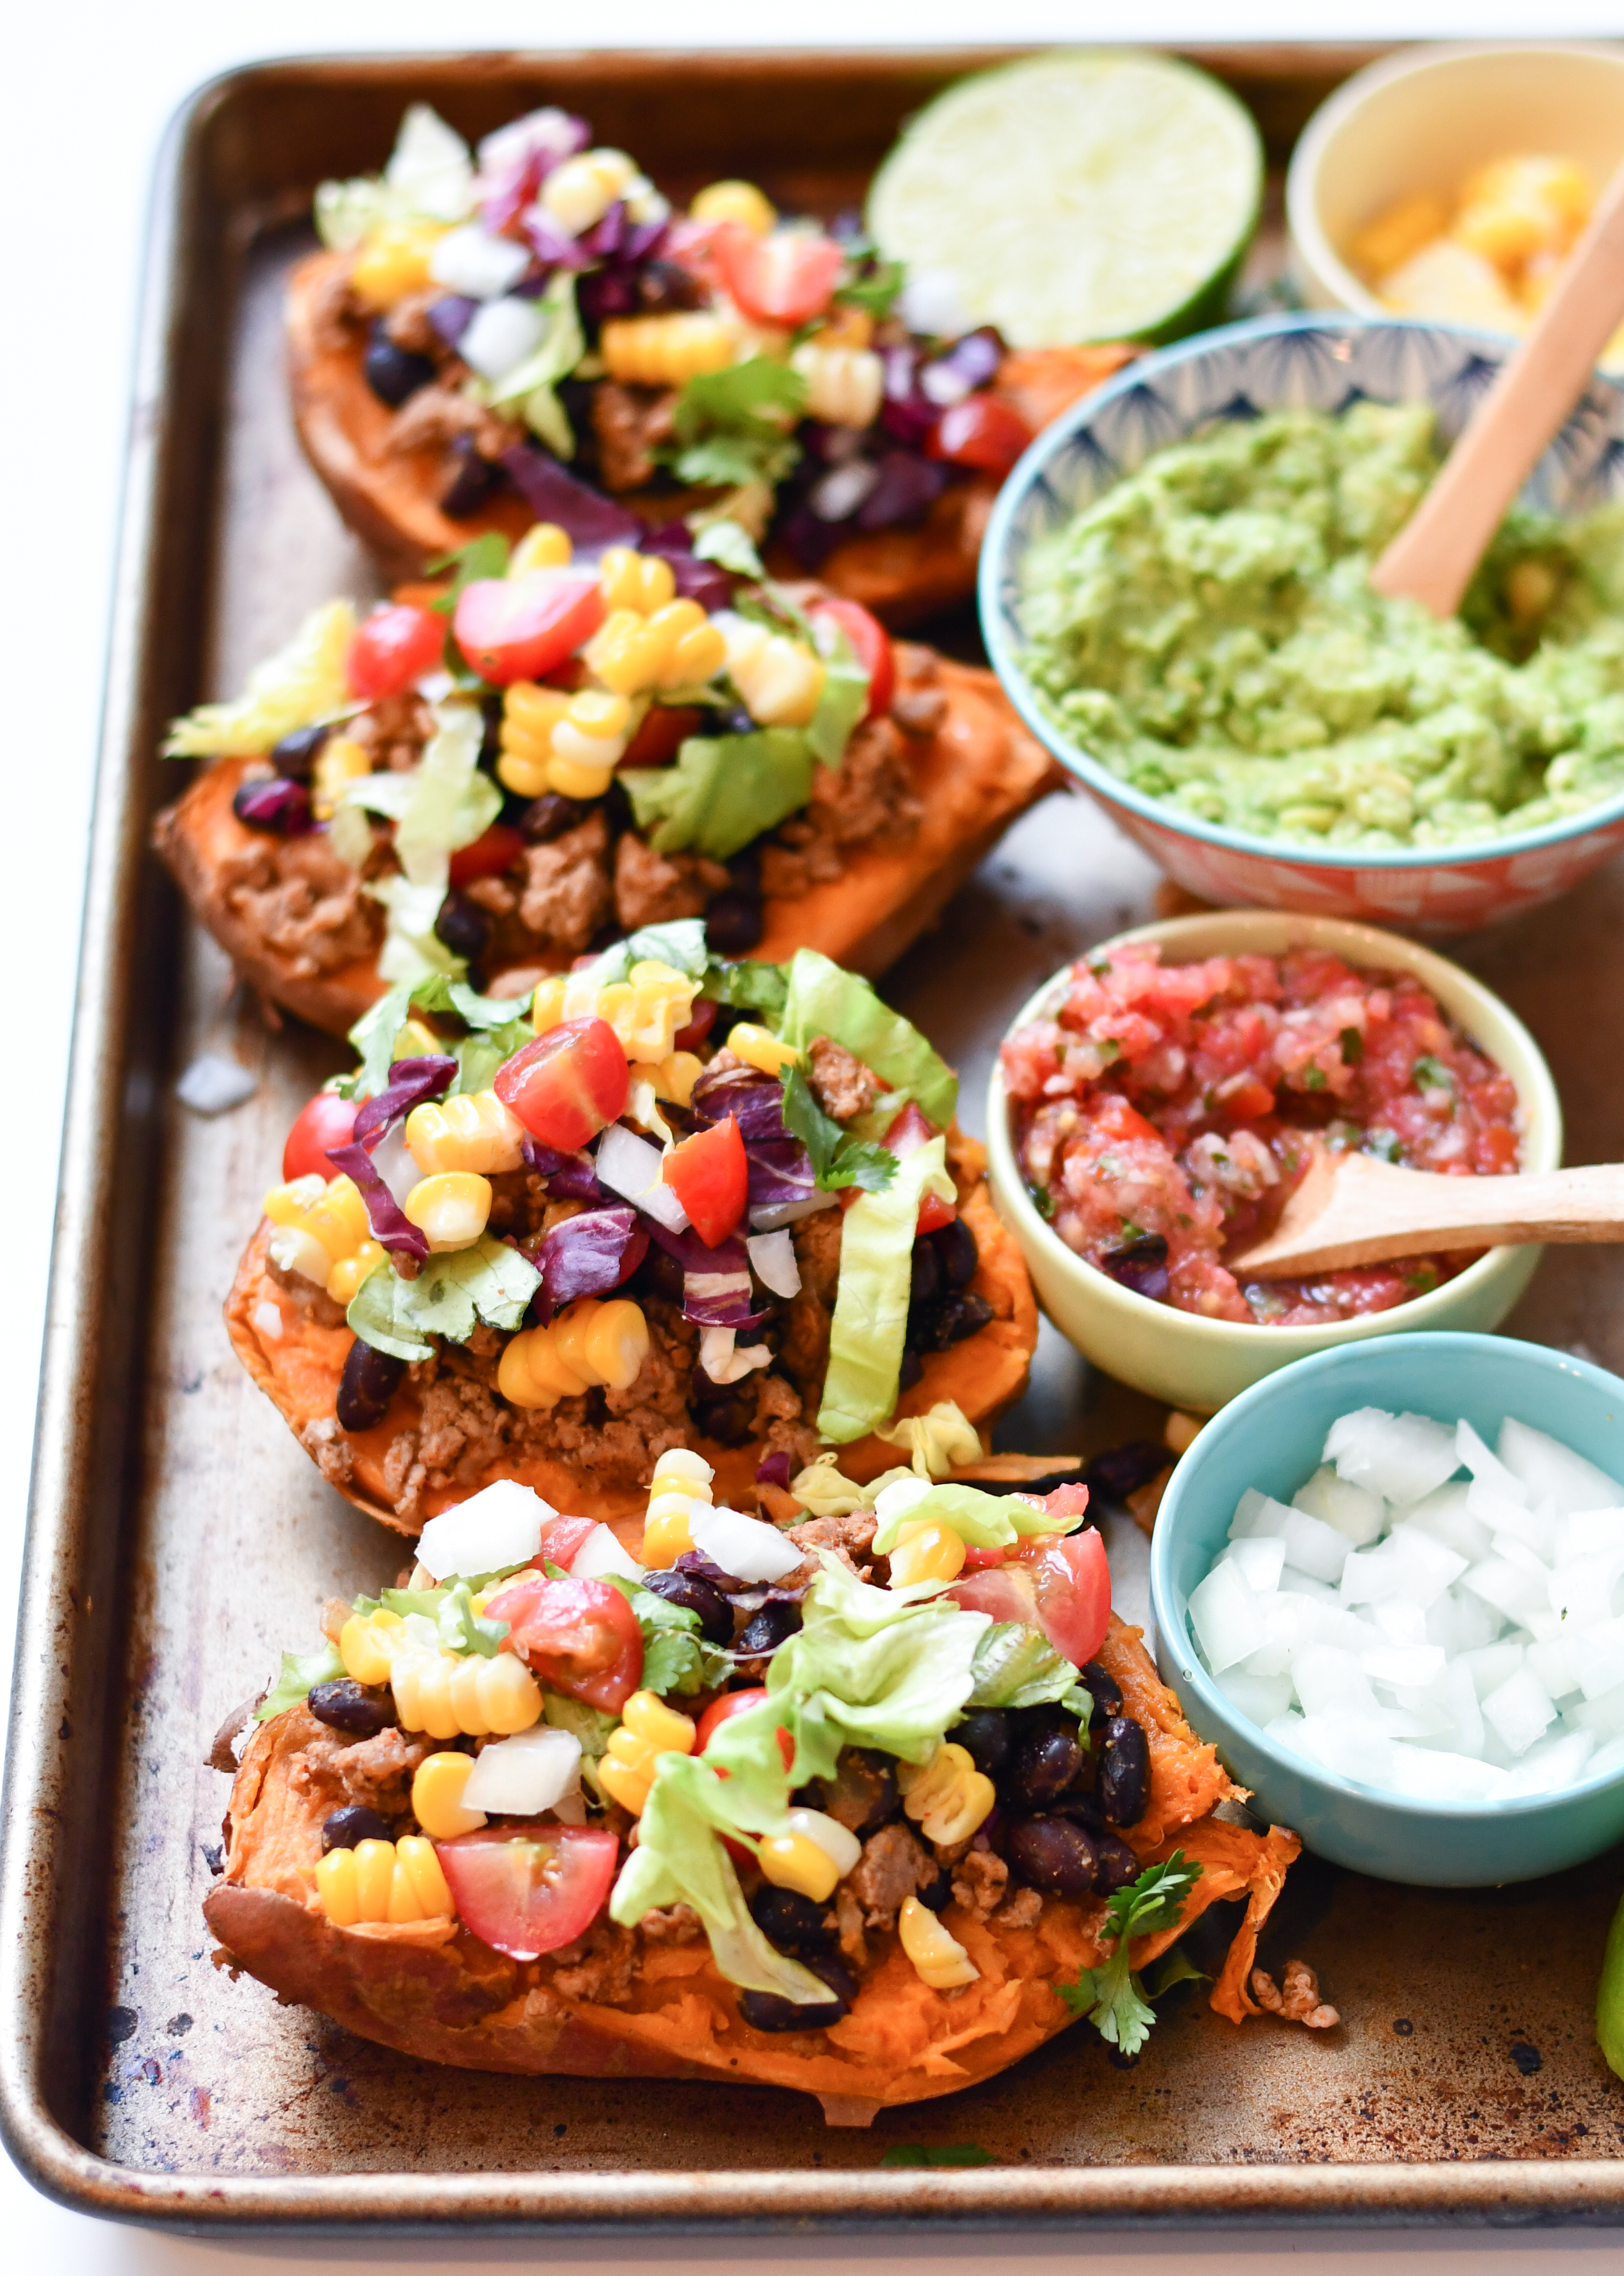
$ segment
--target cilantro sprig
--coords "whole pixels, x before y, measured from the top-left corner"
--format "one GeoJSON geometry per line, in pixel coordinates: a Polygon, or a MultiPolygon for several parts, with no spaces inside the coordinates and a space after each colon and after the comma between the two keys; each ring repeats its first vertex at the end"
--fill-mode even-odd
{"type": "Polygon", "coordinates": [[[1073,2016],[1086,2016],[1107,2042],[1129,2057],[1140,2052],[1156,2016],[1130,1967],[1129,1948],[1132,1940],[1174,1924],[1181,1916],[1185,1900],[1203,1870],[1199,1863],[1186,1864],[1180,1849],[1163,1863],[1150,1866],[1108,1900],[1104,1933],[1117,1939],[1111,1955],[1098,1969],[1081,1970],[1074,1982],[1056,1984],[1054,1989],[1073,2016]]]}
{"type": "Polygon", "coordinates": [[[687,382],[672,413],[675,450],[663,454],[682,482],[705,486],[741,487],[757,482],[777,485],[799,460],[800,450],[786,430],[804,413],[807,391],[805,378],[784,363],[760,354],[719,371],[697,375],[687,382]]]}
{"type": "Polygon", "coordinates": [[[825,1192],[854,1186],[870,1193],[883,1192],[891,1184],[897,1170],[897,1157],[880,1143],[853,1139],[817,1104],[800,1068],[787,1066],[783,1071],[783,1118],[786,1130],[805,1146],[810,1158],[816,1187],[825,1192]]]}

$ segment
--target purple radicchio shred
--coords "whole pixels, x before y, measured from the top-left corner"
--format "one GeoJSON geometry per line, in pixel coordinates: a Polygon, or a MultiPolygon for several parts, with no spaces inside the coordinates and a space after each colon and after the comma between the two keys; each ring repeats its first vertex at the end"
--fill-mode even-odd
{"type": "Polygon", "coordinates": [[[702,1551],[692,1549],[679,1553],[676,1560],[675,1569],[692,1574],[709,1582],[730,1595],[738,1593],[745,1585],[736,1576],[727,1573],[702,1551]]]}
{"type": "Polygon", "coordinates": [[[1002,341],[992,327],[983,327],[962,335],[950,348],[926,365],[921,374],[921,391],[941,408],[985,385],[996,375],[1003,356],[1002,341]]]}
{"type": "Polygon", "coordinates": [[[549,1147],[527,1134],[521,1142],[522,1157],[527,1167],[547,1180],[550,1198],[601,1202],[606,1197],[597,1180],[591,1159],[584,1153],[569,1153],[549,1147]]]}
{"type": "Polygon", "coordinates": [[[272,834],[292,836],[307,834],[316,828],[309,792],[305,783],[279,776],[270,779],[245,782],[236,790],[231,801],[234,816],[247,827],[272,834]]]}
{"type": "Polygon", "coordinates": [[[506,230],[527,203],[535,199],[547,177],[559,163],[586,148],[591,140],[588,123],[554,106],[546,106],[494,132],[480,145],[480,169],[473,188],[485,227],[496,234],[506,230]]]}
{"type": "Polygon", "coordinates": [[[855,516],[857,527],[867,531],[907,526],[921,520],[945,486],[945,475],[942,467],[900,448],[886,451],[878,462],[878,480],[855,516]]]}
{"type": "Polygon", "coordinates": [[[718,1273],[684,1271],[683,1316],[698,1325],[738,1329],[758,1327],[770,1316],[768,1310],[752,1311],[751,1276],[747,1264],[741,1271],[718,1273]]]}
{"type": "Polygon", "coordinates": [[[503,465],[538,519],[557,524],[581,548],[635,542],[641,527],[637,517],[567,473],[558,459],[534,444],[520,443],[501,453],[503,465]]]}
{"type": "Polygon", "coordinates": [[[695,1081],[690,1103],[696,1118],[707,1127],[733,1118],[747,1144],[763,1140],[783,1141],[787,1135],[783,1119],[783,1089],[779,1082],[752,1069],[734,1067],[702,1074],[695,1081]]]}
{"type": "Polygon", "coordinates": [[[819,569],[841,541],[840,527],[816,514],[804,500],[782,514],[774,525],[774,534],[793,555],[799,566],[810,573],[819,569]]]}
{"type": "Polygon", "coordinates": [[[443,1096],[458,1072],[458,1060],[448,1055],[427,1055],[392,1062],[386,1088],[361,1105],[355,1118],[353,1138],[368,1144],[368,1152],[392,1124],[417,1105],[443,1096]]]}
{"type": "Polygon", "coordinates": [[[588,267],[588,256],[578,241],[561,228],[540,205],[531,205],[520,217],[519,229],[546,274],[559,268],[579,272],[588,267]]]}
{"type": "Polygon", "coordinates": [[[430,1252],[427,1234],[410,1223],[372,1162],[367,1146],[357,1141],[345,1147],[329,1149],[328,1157],[338,1171],[349,1175],[360,1190],[366,1206],[372,1236],[387,1250],[425,1260],[430,1252]]]}
{"type": "Polygon", "coordinates": [[[797,1141],[786,1139],[774,1142],[761,1142],[746,1147],[747,1171],[747,1208],[752,1210],[774,1210],[811,1200],[817,1190],[808,1153],[797,1141]]]}
{"type": "Polygon", "coordinates": [[[677,1233],[651,1217],[642,1219],[652,1240],[681,1266],[685,1273],[747,1273],[748,1259],[743,1239],[735,1233],[716,1248],[708,1247],[693,1230],[677,1233]]]}
{"type": "Polygon", "coordinates": [[[903,444],[922,444],[940,416],[940,407],[930,401],[919,386],[919,357],[913,346],[899,345],[884,351],[884,391],[878,422],[886,432],[903,444]]]}
{"type": "Polygon", "coordinates": [[[455,349],[470,324],[480,304],[471,297],[459,294],[447,294],[431,304],[427,313],[429,321],[435,331],[448,348],[455,349]]]}
{"type": "Polygon", "coordinates": [[[682,522],[675,520],[645,531],[638,542],[640,550],[665,559],[672,569],[678,597],[696,600],[709,613],[729,605],[737,580],[716,563],[697,558],[692,551],[692,535],[682,522]]]}
{"type": "Polygon", "coordinates": [[[599,1295],[621,1285],[640,1264],[648,1248],[648,1235],[630,1204],[590,1210],[563,1220],[544,1237],[537,1260],[549,1304],[557,1309],[582,1297],[599,1295]]]}
{"type": "Polygon", "coordinates": [[[787,1453],[780,1450],[768,1455],[758,1466],[755,1475],[756,1484],[788,1490],[792,1476],[790,1458],[787,1453]]]}

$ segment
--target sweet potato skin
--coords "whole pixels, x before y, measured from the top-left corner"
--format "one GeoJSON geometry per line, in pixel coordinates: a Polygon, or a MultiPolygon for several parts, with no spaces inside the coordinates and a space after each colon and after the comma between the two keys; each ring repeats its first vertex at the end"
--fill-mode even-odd
{"type": "MultiPolygon", "coordinates": [[[[558,1993],[551,1960],[520,1965],[491,1952],[449,1921],[341,1930],[328,1922],[313,1896],[323,1804],[297,1790],[291,1774],[317,1725],[298,1707],[255,1732],[232,1787],[225,1872],[202,1907],[225,1964],[246,1969],[286,1999],[316,2008],[360,2035],[422,2059],[495,2072],[632,2077],[743,2079],[815,2093],[837,2106],[877,2108],[935,2098],[996,2075],[1074,2020],[1053,1986],[1100,1960],[1104,1905],[1045,1899],[1039,1922],[1025,1930],[979,1921],[950,1904],[944,1919],[982,1970],[980,1980],[950,2000],[923,1986],[891,1936],[847,2017],[826,2033],[759,2034],[741,2021],[734,1991],[717,1971],[706,1945],[643,1946],[626,2005],[597,2004],[558,1993]]],[[[1180,1849],[1204,1866],[1179,1924],[1135,1943],[1133,1961],[1142,1968],[1215,1902],[1245,1892],[1249,1909],[1211,2002],[1233,2022],[1254,2011],[1243,1991],[1259,1927],[1300,1845],[1279,1828],[1261,1836],[1203,1816],[1179,1817],[1198,1792],[1223,1800],[1233,1790],[1211,1756],[1184,1726],[1142,1649],[1138,1632],[1115,1621],[1099,1657],[1136,1701],[1160,1695],[1157,1713],[1170,1744],[1153,1758],[1151,1813],[1127,1838],[1145,1863],[1180,1849]]]]}
{"type": "MultiPolygon", "coordinates": [[[[981,1146],[955,1134],[953,1149],[961,1192],[960,1210],[977,1240],[979,1262],[972,1289],[990,1302],[995,1316],[973,1339],[925,1357],[921,1379],[899,1401],[898,1416],[919,1414],[942,1400],[954,1400],[977,1426],[988,1426],[1025,1388],[1036,1336],[1036,1306],[1020,1248],[992,1208],[981,1146]]],[[[347,1328],[322,1326],[289,1299],[269,1268],[269,1222],[263,1219],[247,1247],[224,1309],[228,1334],[236,1355],[307,1451],[309,1426],[331,1426],[340,1376],[353,1337],[347,1328]],[[280,1332],[269,1333],[264,1306],[275,1312],[280,1332]]],[[[640,1488],[617,1491],[585,1487],[562,1459],[529,1454],[490,1474],[518,1478],[558,1508],[613,1524],[634,1551],[641,1536],[647,1493],[640,1488]]],[[[384,1483],[384,1462],[391,1445],[418,1417],[417,1394],[408,1380],[383,1423],[345,1438],[353,1458],[353,1478],[338,1488],[354,1506],[411,1538],[421,1529],[398,1517],[384,1483]]],[[[692,1443],[714,1465],[717,1500],[747,1507],[754,1501],[758,1451],[753,1444],[732,1449],[698,1438],[692,1443]]],[[[841,1451],[842,1468],[861,1483],[901,1460],[896,1449],[870,1436],[841,1451]]],[[[425,1496],[421,1521],[492,1481],[482,1477],[456,1489],[434,1490],[425,1496]]]]}

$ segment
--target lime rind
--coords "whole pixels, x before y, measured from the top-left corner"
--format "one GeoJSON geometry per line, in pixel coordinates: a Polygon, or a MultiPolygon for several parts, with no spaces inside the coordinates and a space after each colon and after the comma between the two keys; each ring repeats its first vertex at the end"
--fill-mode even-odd
{"type": "Polygon", "coordinates": [[[993,324],[1015,349],[1081,344],[1097,339],[1172,339],[1218,315],[1256,224],[1263,184],[1264,157],[1256,126],[1241,102],[1207,74],[1170,57],[1132,51],[1076,50],[1042,55],[977,74],[952,87],[914,118],[874,180],[868,204],[869,229],[885,254],[919,274],[950,278],[971,322],[993,324]]]}

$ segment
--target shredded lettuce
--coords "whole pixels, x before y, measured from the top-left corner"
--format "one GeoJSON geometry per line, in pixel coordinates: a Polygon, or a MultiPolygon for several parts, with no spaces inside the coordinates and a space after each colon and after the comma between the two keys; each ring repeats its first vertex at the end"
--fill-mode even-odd
{"type": "Polygon", "coordinates": [[[1017,1709],[1052,1703],[1064,1704],[1085,1724],[1092,1712],[1092,1698],[1077,1682],[1077,1668],[1053,1647],[1039,1629],[1021,1622],[996,1623],[979,1643],[973,1665],[974,1687],[968,1704],[973,1708],[1017,1709]]]}
{"type": "Polygon", "coordinates": [[[672,410],[673,450],[664,454],[683,482],[706,486],[747,487],[758,482],[776,485],[791,471],[801,453],[787,431],[804,413],[807,382],[785,362],[758,354],[721,370],[695,376],[686,383],[672,410]]]}
{"type": "Polygon", "coordinates": [[[642,1632],[644,1657],[641,1686],[663,1696],[672,1692],[686,1696],[724,1687],[732,1669],[728,1657],[701,1636],[699,1615],[622,1576],[611,1574],[603,1577],[625,1597],[636,1615],[642,1632]]]}
{"type": "Polygon", "coordinates": [[[912,1024],[881,1001],[869,983],[811,948],[801,948],[790,964],[786,1003],[778,1030],[784,1041],[803,1052],[821,1035],[845,1045],[890,1089],[898,1109],[908,1099],[915,1101],[933,1123],[943,1128],[952,1119],[958,1091],[957,1078],[912,1024]]]}
{"type": "Polygon", "coordinates": [[[420,102],[408,107],[393,152],[383,175],[324,182],[316,190],[314,216],[322,241],[331,249],[346,250],[384,224],[414,220],[459,221],[473,211],[474,163],[467,147],[429,106],[420,102]]]}
{"type": "Polygon", "coordinates": [[[345,1672],[336,1645],[330,1643],[307,1656],[284,1651],[277,1681],[255,1710],[255,1721],[267,1721],[303,1702],[313,1687],[342,1677],[345,1672]]]}
{"type": "Polygon", "coordinates": [[[413,1281],[403,1279],[388,1263],[377,1266],[363,1283],[347,1309],[346,1321],[355,1334],[376,1347],[412,1362],[432,1355],[431,1335],[466,1342],[478,1321],[506,1331],[519,1328],[542,1275],[521,1253],[488,1234],[467,1248],[429,1256],[413,1281]]]}
{"type": "Polygon", "coordinates": [[[696,558],[712,561],[735,574],[761,580],[766,573],[752,535],[739,522],[725,514],[701,521],[694,538],[693,551],[696,558]]]}
{"type": "Polygon", "coordinates": [[[831,637],[823,628],[832,626],[832,619],[823,619],[816,630],[825,666],[825,678],[818,706],[806,732],[815,756],[826,766],[837,768],[868,702],[869,680],[844,633],[833,628],[831,637]],[[829,637],[827,651],[822,651],[823,638],[829,637]]]}
{"type": "Polygon", "coordinates": [[[816,761],[808,729],[771,727],[737,736],[690,738],[683,743],[672,765],[622,770],[618,777],[631,800],[637,826],[660,854],[692,850],[725,862],[758,836],[806,805],[811,792],[816,761]]]}
{"type": "Polygon", "coordinates": [[[466,962],[453,954],[439,938],[435,928],[444,897],[444,886],[436,883],[416,884],[398,872],[365,884],[362,890],[385,909],[385,935],[376,963],[380,976],[391,982],[411,982],[429,976],[460,977],[466,971],[466,962]]]}
{"type": "Polygon", "coordinates": [[[291,641],[249,672],[246,693],[232,702],[201,705],[172,723],[162,750],[164,756],[260,755],[270,751],[285,736],[349,709],[353,702],[345,671],[345,659],[357,626],[353,603],[339,599],[308,615],[291,641]]]}
{"type": "Polygon", "coordinates": [[[885,1443],[908,1451],[914,1474],[927,1478],[943,1478],[954,1468],[981,1460],[983,1453],[979,1436],[955,1401],[937,1402],[924,1415],[907,1417],[876,1433],[885,1443]]]}
{"type": "Polygon", "coordinates": [[[377,1600],[357,1599],[355,1610],[364,1612],[383,1608],[406,1617],[415,1613],[435,1622],[443,1648],[453,1653],[494,1658],[509,1630],[508,1622],[490,1620],[474,1612],[472,1599],[478,1584],[474,1581],[460,1578],[444,1587],[412,1589],[385,1589],[377,1600]]]}
{"type": "Polygon", "coordinates": [[[548,327],[534,353],[496,383],[468,381],[464,391],[493,408],[514,407],[530,428],[559,459],[570,459],[575,453],[575,436],[556,391],[557,383],[572,374],[586,351],[586,340],[576,308],[574,276],[569,269],[557,269],[536,305],[548,327]]]}
{"type": "Polygon", "coordinates": [[[781,1018],[787,989],[787,971],[784,966],[753,960],[728,962],[713,960],[708,967],[701,994],[722,1005],[758,1012],[766,1024],[775,1029],[781,1018]]]}
{"type": "Polygon", "coordinates": [[[919,1207],[927,1193],[952,1201],[955,1190],[945,1167],[945,1138],[938,1135],[900,1161],[892,1181],[883,1193],[861,1192],[845,1217],[828,1367],[817,1422],[820,1437],[836,1445],[850,1443],[890,1419],[896,1406],[911,1286],[912,1254],[919,1207]]]}
{"type": "Polygon", "coordinates": [[[886,1555],[896,1544],[902,1523],[940,1522],[958,1533],[968,1546],[987,1549],[1012,1546],[1019,1538],[1069,1534],[1084,1521],[1082,1514],[1051,1515],[1035,1502],[1017,1495],[991,1495],[965,1482],[933,1483],[924,1494],[885,1520],[876,1531],[874,1550],[886,1555]]]}
{"type": "Polygon", "coordinates": [[[658,960],[691,978],[702,979],[710,962],[702,918],[691,918],[646,926],[604,949],[581,973],[599,988],[626,980],[634,964],[644,960],[658,960]]]}
{"type": "MultiPolygon", "coordinates": [[[[398,1032],[414,1013],[452,1014],[474,1032],[495,1033],[528,1023],[524,1021],[522,999],[485,998],[461,980],[447,975],[435,974],[401,980],[368,1010],[349,1031],[348,1039],[361,1061],[345,1096],[375,1096],[385,1088],[398,1032]]],[[[509,1053],[520,1046],[517,1041],[508,1046],[509,1053]]],[[[527,1031],[520,1041],[534,1039],[527,1031]]]]}

